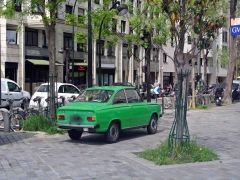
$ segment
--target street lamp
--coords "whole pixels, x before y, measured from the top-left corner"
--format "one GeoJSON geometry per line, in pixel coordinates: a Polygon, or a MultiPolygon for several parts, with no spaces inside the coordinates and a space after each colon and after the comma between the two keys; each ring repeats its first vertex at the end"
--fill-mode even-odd
{"type": "MultiPolygon", "coordinates": [[[[72,28],[72,73],[71,78],[72,76],[71,80],[72,78],[72,84],[76,84],[74,82],[74,57],[75,59],[74,54],[75,56],[74,52],[75,54],[74,47],[74,37],[75,29],[74,31],[75,23],[75,17],[73,17],[72,28]]],[[[77,0],[75,0],[74,5],[72,11],[72,15],[74,15],[75,10],[77,2],[77,0]]]]}
{"type": "MultiPolygon", "coordinates": [[[[98,63],[99,61],[98,65],[99,63],[98,70],[98,76],[99,86],[103,85],[102,84],[101,69],[101,52],[100,54],[102,44],[101,41],[101,36],[103,24],[106,17],[106,14],[102,19],[100,24],[99,31],[98,41],[99,43],[98,50],[99,54],[98,52],[98,63]]],[[[114,2],[112,6],[109,10],[116,9],[118,11],[118,15],[121,16],[125,15],[128,11],[128,6],[125,4],[121,4],[119,3],[121,2],[117,1],[115,2],[114,2]]]]}

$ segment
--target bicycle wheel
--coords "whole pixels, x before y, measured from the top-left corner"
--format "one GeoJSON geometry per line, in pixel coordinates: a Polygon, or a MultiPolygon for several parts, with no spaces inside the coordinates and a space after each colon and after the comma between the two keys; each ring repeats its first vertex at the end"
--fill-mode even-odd
{"type": "Polygon", "coordinates": [[[21,129],[21,121],[23,121],[23,118],[20,114],[16,113],[12,113],[14,114],[10,114],[9,121],[10,119],[10,129],[15,132],[16,131],[22,130],[21,129]]]}

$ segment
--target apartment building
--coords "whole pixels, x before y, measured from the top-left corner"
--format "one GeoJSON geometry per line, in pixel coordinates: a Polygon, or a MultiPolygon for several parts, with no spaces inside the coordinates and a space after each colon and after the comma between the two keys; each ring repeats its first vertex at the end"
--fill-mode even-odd
{"type": "MultiPolygon", "coordinates": [[[[48,44],[43,24],[41,21],[41,17],[33,13],[33,15],[24,17],[19,20],[18,18],[12,19],[0,18],[0,24],[1,46],[1,72],[2,77],[7,77],[16,81],[26,90],[33,92],[35,87],[44,82],[48,82],[48,44]]],[[[87,3],[77,3],[74,9],[75,0],[71,0],[59,7],[58,16],[58,20],[56,26],[56,58],[57,80],[63,82],[65,81],[66,73],[66,56],[69,56],[69,79],[78,86],[83,86],[87,84],[87,44],[74,42],[74,34],[79,31],[87,33],[87,28],[80,29],[64,23],[65,14],[73,12],[78,16],[82,16],[87,13],[87,3]]],[[[120,38],[114,48],[101,48],[100,52],[98,47],[100,43],[104,44],[104,40],[100,42],[93,40],[93,84],[98,84],[98,54],[100,53],[102,58],[101,68],[102,72],[101,78],[104,85],[110,85],[114,82],[121,82],[125,81],[142,84],[145,80],[145,74],[142,67],[145,65],[145,51],[143,47],[133,46],[132,50],[135,56],[132,56],[128,61],[126,41],[120,38]]],[[[159,51],[153,46],[151,56],[151,83],[160,83],[166,85],[173,82],[175,71],[173,62],[168,58],[167,54],[173,57],[174,48],[169,45],[164,47],[165,52],[159,51]]],[[[220,66],[215,66],[216,56],[212,53],[212,60],[209,60],[208,67],[209,83],[215,83],[214,79],[219,76],[224,77],[226,72],[220,66]],[[215,67],[218,67],[216,71],[215,67]]],[[[117,25],[115,31],[123,33],[129,33],[129,25],[126,17],[117,17],[117,25]]],[[[102,0],[93,0],[93,9],[102,4],[102,0]]],[[[216,42],[214,48],[218,49],[218,45],[222,40],[220,35],[216,42]]],[[[20,12],[24,5],[16,6],[16,13],[20,12]]],[[[133,0],[133,7],[137,6],[137,1],[133,0]]]]}

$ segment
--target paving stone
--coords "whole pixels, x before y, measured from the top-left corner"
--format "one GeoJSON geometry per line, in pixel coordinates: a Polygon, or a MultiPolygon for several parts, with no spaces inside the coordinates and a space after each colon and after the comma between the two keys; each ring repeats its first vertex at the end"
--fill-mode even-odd
{"type": "Polygon", "coordinates": [[[114,144],[107,144],[102,135],[84,134],[81,141],[72,142],[66,134],[52,136],[34,133],[24,133],[20,132],[14,133],[8,133],[0,132],[0,179],[52,179],[56,180],[61,179],[78,179],[91,180],[95,179],[104,180],[114,179],[127,180],[152,180],[191,179],[197,180],[208,179],[234,179],[240,179],[240,137],[240,123],[239,119],[240,113],[240,103],[227,106],[218,107],[207,110],[201,110],[189,111],[187,116],[191,137],[195,137],[198,142],[205,145],[210,148],[214,149],[219,155],[220,161],[187,164],[183,165],[157,166],[152,163],[137,157],[132,153],[155,147],[164,142],[167,137],[173,121],[173,113],[169,111],[160,119],[159,126],[159,130],[157,134],[148,136],[145,129],[129,131],[123,134],[119,142],[114,144]]]}

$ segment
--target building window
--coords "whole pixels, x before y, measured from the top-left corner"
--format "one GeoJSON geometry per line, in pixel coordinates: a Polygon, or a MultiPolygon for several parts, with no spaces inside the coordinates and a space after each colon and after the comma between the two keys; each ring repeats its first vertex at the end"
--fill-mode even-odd
{"type": "Polygon", "coordinates": [[[133,28],[131,27],[129,27],[129,34],[133,34],[133,28]]]}
{"type": "Polygon", "coordinates": [[[228,42],[227,39],[228,41],[227,35],[228,37],[228,33],[225,31],[223,31],[222,36],[222,41],[223,43],[227,43],[228,42]]]}
{"type": "Polygon", "coordinates": [[[104,42],[102,39],[99,43],[99,39],[97,42],[97,49],[96,50],[97,54],[105,55],[104,54],[104,42]],[[98,48],[101,47],[101,49],[98,48]]]}
{"type": "Polygon", "coordinates": [[[140,8],[141,6],[141,0],[137,0],[137,8],[140,8]]]}
{"type": "Polygon", "coordinates": [[[43,48],[49,47],[48,46],[48,44],[46,34],[44,30],[42,31],[43,39],[43,48]]]}
{"type": "Polygon", "coordinates": [[[167,63],[167,54],[165,53],[163,53],[163,63],[167,63]]]}
{"type": "Polygon", "coordinates": [[[25,34],[25,45],[28,46],[38,46],[38,30],[32,29],[26,29],[25,34]]]}
{"type": "Polygon", "coordinates": [[[94,0],[95,4],[100,4],[100,0],[94,0]]]}
{"type": "Polygon", "coordinates": [[[112,22],[112,30],[113,32],[117,32],[117,19],[114,19],[113,17],[112,22]]]}
{"type": "Polygon", "coordinates": [[[78,43],[77,46],[77,51],[82,52],[86,52],[86,44],[84,43],[78,43]]]}
{"type": "Polygon", "coordinates": [[[73,40],[72,35],[72,33],[65,33],[64,31],[64,46],[63,44],[64,49],[72,49],[72,45],[73,41],[71,40],[73,40]]]}
{"type": "Polygon", "coordinates": [[[191,44],[192,42],[191,36],[188,36],[187,39],[188,44],[191,44]]]}
{"type": "Polygon", "coordinates": [[[78,17],[80,17],[84,16],[85,12],[85,9],[81,8],[78,8],[78,17]]]}
{"type": "Polygon", "coordinates": [[[65,8],[65,13],[72,14],[73,7],[70,5],[66,5],[65,8]]]}
{"type": "Polygon", "coordinates": [[[21,4],[18,0],[14,0],[12,1],[16,12],[21,12],[21,4]]]}
{"type": "Polygon", "coordinates": [[[134,0],[129,0],[129,5],[130,5],[129,9],[129,13],[132,14],[133,14],[134,4],[134,0]]]}
{"type": "Polygon", "coordinates": [[[16,30],[13,30],[7,29],[6,40],[7,40],[7,44],[17,44],[17,34],[16,30]]]}
{"type": "Polygon", "coordinates": [[[123,21],[122,19],[121,24],[121,33],[125,33],[126,27],[126,21],[123,21]]]}
{"type": "Polygon", "coordinates": [[[109,47],[107,51],[107,56],[115,56],[115,47],[109,47]]]}

